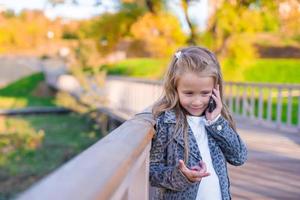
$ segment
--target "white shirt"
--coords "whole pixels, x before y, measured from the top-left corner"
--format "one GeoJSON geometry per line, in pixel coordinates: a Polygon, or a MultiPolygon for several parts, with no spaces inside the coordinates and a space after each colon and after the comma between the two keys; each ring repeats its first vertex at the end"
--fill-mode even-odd
{"type": "MultiPolygon", "coordinates": [[[[202,158],[205,163],[207,167],[207,172],[209,172],[210,176],[205,177],[201,180],[198,191],[196,200],[220,200],[222,199],[219,181],[218,176],[217,176],[213,166],[209,148],[208,143],[207,133],[204,125],[208,123],[204,116],[196,117],[198,116],[187,116],[187,119],[188,123],[192,130],[197,142],[202,158]]],[[[214,123],[219,117],[219,116],[213,121],[214,123]]]]}

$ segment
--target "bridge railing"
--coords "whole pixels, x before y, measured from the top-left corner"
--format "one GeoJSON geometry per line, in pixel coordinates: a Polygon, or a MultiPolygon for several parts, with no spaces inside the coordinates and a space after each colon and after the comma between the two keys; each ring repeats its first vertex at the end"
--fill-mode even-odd
{"type": "Polygon", "coordinates": [[[161,96],[162,92],[161,82],[157,81],[148,80],[131,78],[120,77],[110,76],[107,80],[105,85],[107,97],[109,104],[108,106],[113,109],[126,113],[130,115],[137,113],[141,111],[147,107],[150,106],[161,96]]]}
{"type": "Polygon", "coordinates": [[[225,93],[227,105],[229,105],[230,110],[237,116],[243,119],[252,120],[258,124],[268,126],[279,129],[294,132],[300,132],[300,84],[277,84],[255,83],[241,83],[227,82],[225,85],[225,93]]]}
{"type": "MultiPolygon", "coordinates": [[[[241,119],[250,120],[258,124],[292,132],[300,133],[300,84],[289,85],[285,84],[248,83],[226,82],[224,85],[225,100],[230,109],[237,118],[241,119]]],[[[161,82],[130,78],[116,77],[109,77],[106,84],[108,99],[110,103],[110,107],[131,114],[138,112],[149,106],[161,96],[162,92],[161,82]]]]}
{"type": "MultiPolygon", "coordinates": [[[[300,84],[278,84],[256,83],[225,82],[224,89],[226,102],[230,109],[237,118],[250,120],[260,125],[269,126],[277,129],[300,133],[300,84]]],[[[130,78],[112,76],[108,78],[106,86],[107,92],[106,92],[110,108],[117,110],[130,115],[139,112],[159,98],[162,92],[161,82],[130,78]]],[[[48,84],[56,86],[57,84],[58,76],[64,73],[60,68],[48,71],[46,66],[44,70],[48,84]]]]}
{"type": "MultiPolygon", "coordinates": [[[[108,135],[92,146],[88,149],[36,184],[20,196],[17,200],[33,200],[72,199],[76,200],[83,199],[148,199],[149,195],[149,183],[148,179],[149,171],[149,154],[151,142],[154,133],[151,115],[145,113],[141,113],[132,119],[127,121],[108,135]]],[[[299,95],[300,85],[294,85],[259,84],[241,83],[225,83],[225,89],[226,101],[232,111],[238,116],[258,121],[259,123],[266,122],[273,124],[280,128],[287,127],[292,131],[299,132],[299,114],[300,108],[299,103],[300,99],[299,95]],[[284,111],[286,111],[286,123],[282,120],[284,111]],[[296,125],[293,120],[296,115],[296,125]],[[274,121],[273,114],[276,113],[274,121]],[[276,107],[276,112],[272,109],[276,107]]],[[[115,110],[122,111],[130,115],[140,111],[152,104],[160,96],[162,91],[160,82],[135,79],[110,77],[106,86],[108,97],[110,101],[110,107],[115,110]]]]}
{"type": "Polygon", "coordinates": [[[149,183],[148,179],[149,169],[149,156],[151,141],[154,132],[152,123],[149,114],[140,114],[135,117],[127,121],[108,135],[48,176],[37,183],[18,197],[17,200],[60,200],[73,199],[71,200],[94,199],[105,200],[110,199],[115,200],[148,199],[149,195],[149,183]]]}

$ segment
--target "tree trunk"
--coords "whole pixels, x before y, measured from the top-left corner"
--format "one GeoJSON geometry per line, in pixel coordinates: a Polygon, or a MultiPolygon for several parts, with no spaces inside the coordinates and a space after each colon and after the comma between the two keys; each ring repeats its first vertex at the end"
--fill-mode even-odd
{"type": "Polygon", "coordinates": [[[153,6],[153,1],[151,0],[146,0],[146,5],[148,9],[151,13],[155,13],[154,4],[153,6]]]}
{"type": "Polygon", "coordinates": [[[187,41],[189,45],[196,45],[196,37],[197,39],[196,27],[192,23],[188,15],[188,0],[181,0],[182,7],[184,12],[184,15],[190,30],[190,35],[188,41],[187,41]]]}

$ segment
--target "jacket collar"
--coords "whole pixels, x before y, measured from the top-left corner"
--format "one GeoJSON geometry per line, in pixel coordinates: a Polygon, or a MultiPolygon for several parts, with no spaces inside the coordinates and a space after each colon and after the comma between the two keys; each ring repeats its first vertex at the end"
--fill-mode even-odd
{"type": "MultiPolygon", "coordinates": [[[[188,130],[190,151],[191,155],[199,161],[201,160],[201,158],[197,143],[193,133],[189,125],[188,130]]],[[[169,123],[176,124],[176,114],[174,110],[173,109],[171,110],[165,111],[164,120],[165,123],[169,123]]],[[[180,144],[184,149],[184,140],[183,133],[180,133],[175,139],[179,145],[180,144]]]]}
{"type": "Polygon", "coordinates": [[[170,110],[165,111],[164,122],[167,123],[176,123],[176,114],[174,109],[170,110]]]}

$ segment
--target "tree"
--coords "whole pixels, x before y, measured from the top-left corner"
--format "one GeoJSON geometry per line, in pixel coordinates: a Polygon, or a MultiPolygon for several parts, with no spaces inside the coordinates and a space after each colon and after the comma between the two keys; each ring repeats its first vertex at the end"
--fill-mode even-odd
{"type": "MultiPolygon", "coordinates": [[[[265,0],[234,0],[228,1],[220,0],[218,6],[209,19],[208,28],[206,32],[202,36],[202,42],[210,41],[209,47],[215,51],[223,62],[222,64],[225,75],[230,75],[228,79],[233,77],[237,77],[236,81],[242,81],[243,74],[247,68],[251,66],[251,62],[258,56],[254,45],[256,42],[256,34],[263,32],[268,32],[277,31],[279,28],[278,7],[280,0],[271,1],[265,0]]],[[[227,79],[226,76],[223,78],[227,79]]]]}
{"type": "Polygon", "coordinates": [[[118,12],[114,13],[106,13],[102,15],[93,22],[89,27],[89,33],[92,38],[94,38],[100,52],[104,54],[107,54],[114,50],[117,45],[122,39],[126,37],[130,37],[130,30],[132,25],[136,22],[139,17],[143,15],[144,11],[140,8],[135,5],[127,5],[123,7],[118,12]]]}
{"type": "Polygon", "coordinates": [[[190,31],[190,35],[187,42],[188,42],[188,44],[192,45],[196,45],[197,35],[196,27],[195,26],[192,22],[189,16],[188,12],[188,8],[192,3],[198,1],[196,0],[181,0],[181,6],[182,6],[185,18],[186,21],[189,27],[190,31]]]}
{"type": "Polygon", "coordinates": [[[138,6],[139,7],[146,8],[150,13],[155,14],[159,13],[160,12],[164,9],[165,0],[121,0],[121,2],[123,5],[123,6],[127,4],[134,4],[138,6]]]}
{"type": "Polygon", "coordinates": [[[144,44],[143,46],[152,56],[159,57],[164,57],[169,56],[173,53],[175,49],[185,44],[186,40],[186,36],[184,34],[176,17],[167,13],[163,13],[153,14],[148,12],[137,20],[131,27],[131,33],[136,40],[140,41],[144,44]]]}
{"type": "MultiPolygon", "coordinates": [[[[199,0],[180,0],[180,6],[181,6],[187,23],[190,31],[189,36],[187,40],[187,43],[191,45],[196,45],[197,41],[197,34],[198,36],[196,25],[192,22],[188,12],[188,8],[194,4],[192,3],[199,2],[199,0]]],[[[121,2],[126,2],[135,3],[140,6],[142,5],[146,6],[147,10],[151,13],[154,14],[158,14],[158,13],[163,11],[166,7],[168,0],[124,0],[121,2]]]]}

